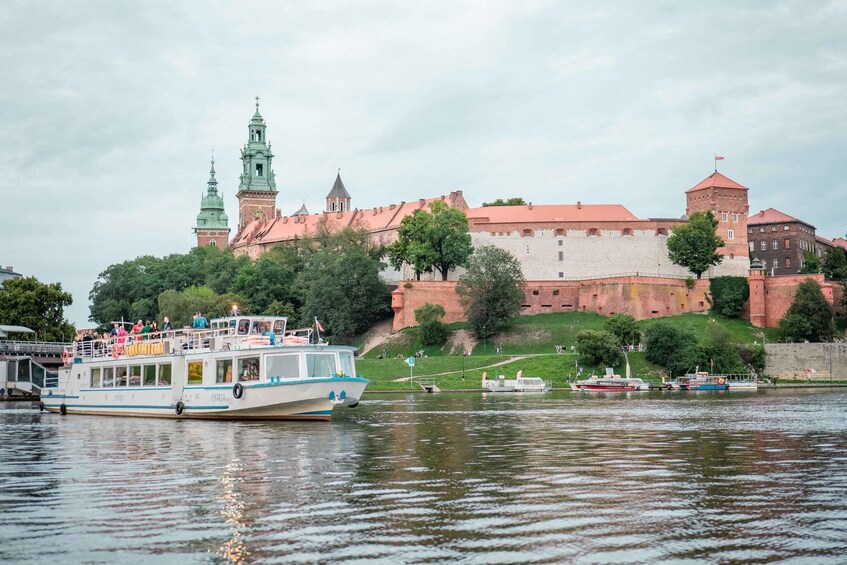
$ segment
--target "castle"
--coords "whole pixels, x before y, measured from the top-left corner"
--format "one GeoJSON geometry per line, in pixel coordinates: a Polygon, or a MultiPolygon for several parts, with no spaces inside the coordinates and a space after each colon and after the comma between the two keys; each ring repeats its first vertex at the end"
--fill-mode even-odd
{"type": "MultiPolygon", "coordinates": [[[[673,227],[686,222],[686,217],[694,212],[712,211],[719,223],[718,233],[725,245],[717,251],[725,256],[722,262],[704,273],[705,278],[724,275],[747,276],[750,272],[748,233],[748,188],[716,171],[685,192],[685,215],[681,218],[638,218],[621,204],[575,204],[469,207],[461,190],[434,197],[364,209],[355,208],[339,171],[328,193],[324,212],[309,214],[304,205],[290,215],[283,215],[277,205],[277,188],[272,163],[273,155],[257,100],[256,109],[248,125],[248,140],[241,150],[242,169],[237,193],[239,220],[233,238],[215,180],[214,160],[195,229],[198,246],[230,247],[235,254],[256,258],[276,244],[294,241],[315,233],[322,224],[331,229],[354,226],[366,229],[377,243],[389,244],[396,240],[401,220],[438,199],[467,214],[473,246],[492,245],[507,249],[519,259],[527,282],[524,313],[587,311],[609,314],[626,311],[639,319],[709,309],[708,280],[688,281],[692,273],[670,261],[666,241],[673,227]]],[[[462,271],[451,272],[447,282],[424,280],[411,283],[412,273],[410,268],[399,271],[387,268],[382,275],[387,284],[398,285],[392,299],[395,329],[414,324],[414,308],[428,301],[442,304],[447,312],[446,321],[462,320],[464,315],[455,296],[455,283],[462,271]]],[[[763,273],[757,269],[749,317],[757,324],[773,326],[787,307],[784,291],[773,293],[783,297],[766,315],[768,291],[759,281],[763,273]]],[[[783,287],[792,289],[796,283],[782,282],[783,287]]]]}

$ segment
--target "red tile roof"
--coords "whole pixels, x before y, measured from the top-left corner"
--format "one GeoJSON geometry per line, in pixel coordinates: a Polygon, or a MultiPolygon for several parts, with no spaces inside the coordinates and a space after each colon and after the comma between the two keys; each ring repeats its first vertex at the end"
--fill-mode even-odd
{"type": "Polygon", "coordinates": [[[732,180],[717,171],[687,191],[688,193],[707,188],[732,188],[748,190],[748,188],[732,180]]]}
{"type": "Polygon", "coordinates": [[[840,238],[834,238],[831,243],[835,246],[840,247],[846,250],[847,250],[847,239],[838,237],[840,238]]]}
{"type": "Polygon", "coordinates": [[[827,239],[822,237],[823,236],[816,235],[815,237],[816,241],[817,241],[826,245],[830,247],[833,247],[834,245],[833,241],[827,239]]]}
{"type": "Polygon", "coordinates": [[[569,205],[535,205],[513,206],[495,206],[467,209],[466,213],[471,223],[520,223],[543,222],[572,222],[589,221],[593,222],[608,221],[636,221],[640,220],[622,205],[578,204],[569,205]]]}
{"type": "Polygon", "coordinates": [[[769,208],[749,216],[747,222],[749,226],[779,223],[787,223],[798,222],[813,227],[812,225],[784,213],[773,208],[769,208]]]}

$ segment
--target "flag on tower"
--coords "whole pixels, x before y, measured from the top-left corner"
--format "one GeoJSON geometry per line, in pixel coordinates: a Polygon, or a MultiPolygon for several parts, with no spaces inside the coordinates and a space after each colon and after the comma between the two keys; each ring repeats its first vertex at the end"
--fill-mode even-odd
{"type": "Polygon", "coordinates": [[[716,155],[715,157],[715,161],[724,160],[725,158],[726,157],[716,155]]]}

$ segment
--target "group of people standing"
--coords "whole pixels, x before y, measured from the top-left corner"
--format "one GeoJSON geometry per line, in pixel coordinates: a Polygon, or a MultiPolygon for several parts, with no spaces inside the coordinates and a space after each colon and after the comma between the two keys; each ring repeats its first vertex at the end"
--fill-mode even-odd
{"type": "Polygon", "coordinates": [[[143,322],[140,318],[132,327],[128,333],[121,323],[115,322],[113,328],[109,334],[104,335],[104,338],[115,338],[122,342],[131,337],[135,339],[147,339],[151,337],[160,337],[160,334],[173,331],[174,328],[168,316],[164,316],[161,329],[155,320],[152,321],[148,320],[143,322]]]}

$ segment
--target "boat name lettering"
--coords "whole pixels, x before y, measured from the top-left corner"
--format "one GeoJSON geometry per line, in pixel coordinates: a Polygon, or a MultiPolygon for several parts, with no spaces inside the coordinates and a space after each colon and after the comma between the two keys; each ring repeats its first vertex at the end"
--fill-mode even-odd
{"type": "Polygon", "coordinates": [[[226,395],[222,393],[215,393],[210,395],[210,400],[213,402],[217,401],[221,402],[225,402],[226,400],[226,395]]]}

